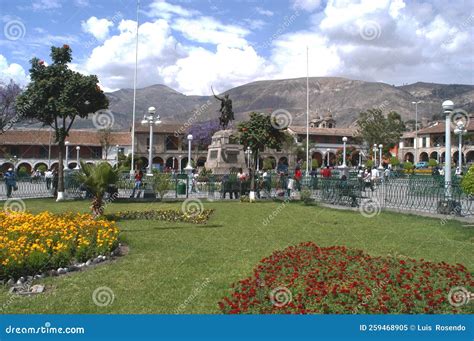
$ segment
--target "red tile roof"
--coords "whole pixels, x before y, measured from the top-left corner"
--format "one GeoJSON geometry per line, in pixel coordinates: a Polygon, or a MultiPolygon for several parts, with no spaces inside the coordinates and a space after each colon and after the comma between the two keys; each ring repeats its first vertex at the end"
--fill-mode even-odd
{"type": "MultiPolygon", "coordinates": [[[[54,132],[47,129],[33,129],[29,130],[23,129],[16,129],[14,130],[9,130],[2,134],[0,134],[0,145],[48,145],[51,139],[51,144],[55,144],[54,139],[54,132]]],[[[72,145],[93,146],[101,146],[100,139],[100,132],[92,130],[71,130],[67,139],[72,145]]],[[[118,144],[121,145],[131,145],[131,137],[129,132],[112,132],[111,137],[111,144],[114,145],[118,144]]]]}

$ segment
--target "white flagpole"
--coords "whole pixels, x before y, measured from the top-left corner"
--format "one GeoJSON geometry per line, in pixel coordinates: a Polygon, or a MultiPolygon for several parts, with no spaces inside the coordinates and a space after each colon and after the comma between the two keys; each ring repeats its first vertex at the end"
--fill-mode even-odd
{"type": "Polygon", "coordinates": [[[310,163],[309,156],[309,49],[307,46],[307,85],[307,96],[306,125],[306,176],[310,175],[309,174],[309,161],[310,163]]]}
{"type": "Polygon", "coordinates": [[[133,101],[132,118],[131,141],[132,145],[131,160],[131,167],[130,174],[133,176],[135,168],[134,162],[135,140],[135,126],[136,104],[136,99],[137,77],[138,55],[138,44],[139,32],[138,34],[139,26],[139,0],[137,0],[136,17],[136,22],[137,26],[136,29],[135,64],[134,76],[133,95],[133,101]]]}

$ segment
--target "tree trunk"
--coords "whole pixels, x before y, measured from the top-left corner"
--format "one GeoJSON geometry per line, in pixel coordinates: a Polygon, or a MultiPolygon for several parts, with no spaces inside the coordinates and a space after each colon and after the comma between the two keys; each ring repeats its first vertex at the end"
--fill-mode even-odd
{"type": "Polygon", "coordinates": [[[64,173],[63,156],[65,145],[64,140],[60,140],[58,143],[59,150],[58,161],[58,187],[57,191],[58,193],[57,197],[57,201],[61,201],[64,200],[64,173]]]}

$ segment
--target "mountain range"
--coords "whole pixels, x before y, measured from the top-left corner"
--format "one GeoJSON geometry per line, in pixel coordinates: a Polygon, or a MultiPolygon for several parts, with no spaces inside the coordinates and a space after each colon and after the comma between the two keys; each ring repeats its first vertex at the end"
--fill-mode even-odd
{"type": "MultiPolygon", "coordinates": [[[[420,121],[424,118],[428,120],[441,113],[441,103],[447,99],[451,99],[456,107],[474,113],[474,85],[442,84],[418,82],[410,85],[396,86],[380,82],[370,82],[337,77],[310,77],[309,82],[309,103],[311,119],[331,113],[338,127],[347,127],[353,125],[360,112],[372,108],[381,108],[385,114],[391,111],[399,112],[404,120],[415,120],[415,107],[411,102],[422,101],[418,106],[418,117],[420,121]]],[[[252,111],[270,113],[278,109],[284,109],[290,112],[293,125],[304,125],[306,121],[306,78],[256,81],[224,91],[232,99],[236,121],[245,120],[252,111]]],[[[184,122],[191,118],[198,121],[202,121],[219,118],[220,102],[210,96],[187,96],[164,85],[155,85],[136,90],[136,120],[141,120],[148,107],[155,106],[163,122],[184,122]]],[[[133,89],[124,89],[107,93],[114,120],[114,130],[128,130],[131,124],[132,118],[133,89]]],[[[91,120],[81,120],[74,124],[76,128],[92,128],[91,120]]]]}

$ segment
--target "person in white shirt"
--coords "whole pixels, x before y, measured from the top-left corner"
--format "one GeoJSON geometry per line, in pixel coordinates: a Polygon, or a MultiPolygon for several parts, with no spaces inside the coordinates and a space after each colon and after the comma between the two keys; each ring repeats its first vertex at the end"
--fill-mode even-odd
{"type": "Polygon", "coordinates": [[[48,190],[51,188],[52,179],[53,177],[53,173],[51,169],[47,169],[49,170],[45,171],[46,186],[48,190]]]}

